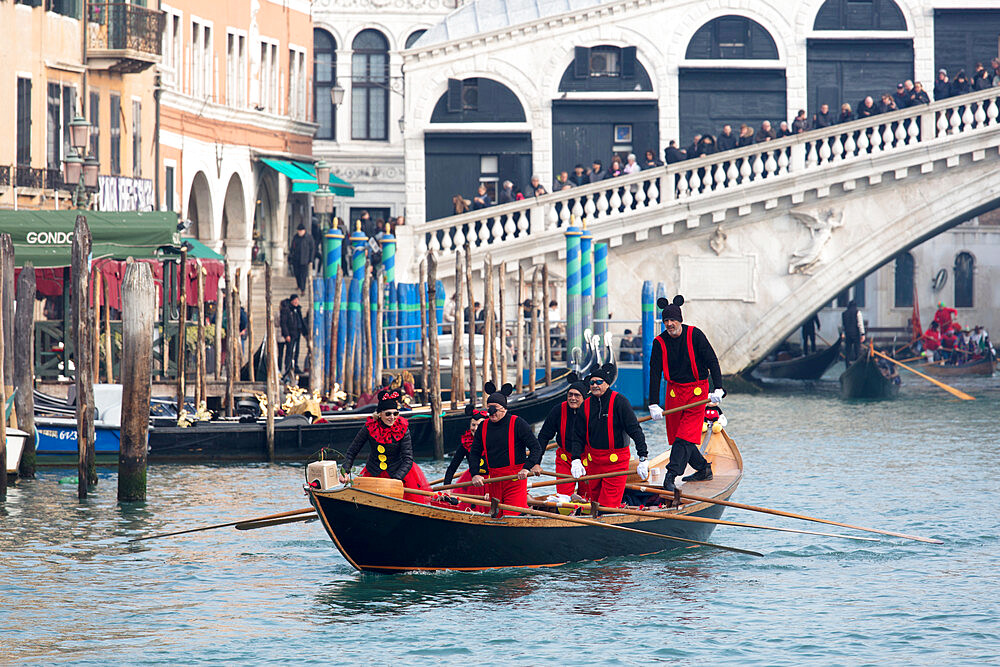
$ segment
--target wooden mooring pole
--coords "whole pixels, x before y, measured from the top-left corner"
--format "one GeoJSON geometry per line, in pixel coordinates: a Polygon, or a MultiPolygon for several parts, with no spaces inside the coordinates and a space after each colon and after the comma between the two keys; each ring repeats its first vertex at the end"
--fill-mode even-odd
{"type": "Polygon", "coordinates": [[[186,351],[187,297],[186,293],[187,279],[187,248],[182,246],[178,270],[178,328],[177,371],[177,385],[176,392],[177,410],[178,416],[184,410],[186,391],[186,351]]]}
{"type": "Polygon", "coordinates": [[[541,332],[542,336],[542,347],[544,355],[544,362],[545,374],[544,378],[546,387],[550,384],[552,379],[551,336],[549,309],[549,282],[547,269],[547,265],[543,264],[541,272],[542,286],[543,332],[541,332]]]}
{"type": "Polygon", "coordinates": [[[500,357],[499,361],[500,377],[499,381],[501,385],[506,382],[507,374],[507,363],[506,346],[507,342],[505,320],[505,290],[506,268],[505,262],[501,262],[498,269],[498,297],[499,319],[499,351],[500,357]]]}
{"type": "Polygon", "coordinates": [[[427,289],[429,285],[426,274],[426,263],[423,259],[419,265],[419,275],[417,287],[419,294],[420,320],[421,334],[420,339],[421,361],[421,386],[423,391],[425,404],[429,404],[429,373],[430,353],[428,336],[426,335],[429,325],[427,289]]]}
{"type": "Polygon", "coordinates": [[[268,460],[273,462],[275,457],[275,424],[274,420],[275,410],[277,376],[276,367],[277,346],[272,305],[272,271],[269,262],[265,267],[265,285],[266,355],[266,443],[268,460]]]}
{"type": "MultiPolygon", "coordinates": [[[[89,271],[87,267],[91,253],[91,234],[84,215],[77,215],[72,244],[71,274],[72,278],[72,299],[74,330],[74,361],[75,365],[78,461],[78,498],[85,499],[91,487],[97,484],[95,452],[94,404],[92,380],[92,349],[91,338],[94,334],[88,301],[89,271]]],[[[0,242],[0,252],[4,248],[0,242]]]]}
{"type": "MultiPolygon", "coordinates": [[[[106,377],[109,384],[114,383],[112,331],[110,320],[110,307],[107,301],[109,292],[108,287],[108,280],[106,276],[101,273],[101,281],[103,285],[103,292],[105,296],[105,303],[103,307],[103,318],[105,335],[104,340],[104,350],[106,366],[106,377]]],[[[95,354],[95,367],[97,363],[98,356],[95,354]]]]}
{"type": "Polygon", "coordinates": [[[536,266],[533,272],[531,280],[531,301],[529,343],[529,391],[534,392],[536,388],[537,360],[537,348],[536,343],[539,324],[537,314],[538,303],[537,290],[539,267],[536,266]]]}
{"type": "MultiPolygon", "coordinates": [[[[118,474],[118,502],[145,501],[147,486],[147,439],[150,408],[152,358],[152,333],[154,316],[154,283],[149,266],[142,262],[135,262],[130,259],[126,268],[122,285],[122,353],[120,363],[120,373],[122,385],[121,433],[118,474]]],[[[199,293],[202,286],[199,266],[199,293]]]]}
{"type": "MultiPolygon", "coordinates": [[[[0,416],[0,501],[5,500],[7,495],[7,461],[6,438],[6,418],[5,410],[0,416]]],[[[5,309],[0,306],[0,410],[4,410],[6,403],[6,378],[4,372],[4,367],[6,359],[6,337],[3,333],[6,324],[5,309]]],[[[8,291],[13,282],[13,275],[8,275],[5,270],[6,264],[6,254],[14,250],[8,234],[3,234],[0,238],[0,300],[4,292],[8,291]]]]}
{"type": "Polygon", "coordinates": [[[469,399],[474,404],[478,403],[476,360],[475,335],[476,323],[475,302],[472,281],[472,270],[471,247],[467,241],[465,247],[465,278],[469,307],[468,337],[469,347],[469,399]]]}
{"type": "Polygon", "coordinates": [[[198,261],[197,299],[198,297],[197,312],[198,321],[197,330],[196,371],[195,398],[195,411],[199,410],[202,403],[207,401],[206,390],[206,365],[205,332],[204,289],[205,268],[198,261]]]}
{"type": "Polygon", "coordinates": [[[434,440],[434,451],[435,459],[444,459],[444,451],[443,428],[438,330],[436,315],[437,293],[437,260],[432,251],[427,255],[428,320],[431,324],[427,327],[430,363],[430,394],[429,399],[432,418],[432,429],[434,440]]]}
{"type": "Polygon", "coordinates": [[[13,350],[14,362],[15,409],[19,417],[19,427],[29,434],[24,445],[19,471],[20,478],[35,478],[35,457],[34,402],[33,397],[34,379],[34,306],[36,291],[36,280],[34,267],[31,262],[26,262],[17,280],[17,308],[15,314],[14,333],[15,349],[13,350]]]}
{"type": "MultiPolygon", "coordinates": [[[[494,343],[494,307],[492,259],[488,254],[484,260],[483,271],[484,293],[484,307],[485,311],[483,336],[484,344],[483,370],[482,375],[484,387],[487,380],[497,381],[497,368],[494,343]]],[[[498,386],[502,385],[501,381],[498,386]]]]}
{"type": "Polygon", "coordinates": [[[216,382],[221,380],[223,352],[222,349],[222,324],[225,300],[224,292],[222,284],[222,279],[217,284],[214,325],[215,323],[214,342],[214,374],[216,382]]]}
{"type": "Polygon", "coordinates": [[[247,332],[247,348],[249,356],[249,382],[256,382],[256,377],[254,344],[253,285],[253,271],[248,269],[246,278],[247,282],[247,315],[248,319],[247,332]]]}
{"type": "Polygon", "coordinates": [[[464,401],[464,355],[462,346],[464,333],[464,317],[462,279],[464,274],[461,269],[462,265],[462,251],[455,251],[455,296],[456,306],[452,332],[453,338],[453,348],[451,368],[451,382],[450,386],[451,404],[452,409],[461,408],[464,401]]]}

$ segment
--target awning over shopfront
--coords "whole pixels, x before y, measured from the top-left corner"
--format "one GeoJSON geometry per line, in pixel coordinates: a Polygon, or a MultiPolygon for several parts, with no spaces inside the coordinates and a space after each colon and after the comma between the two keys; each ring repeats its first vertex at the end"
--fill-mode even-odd
{"type": "MultiPolygon", "coordinates": [[[[287,177],[292,181],[292,193],[312,193],[318,189],[317,179],[314,165],[304,162],[262,157],[261,161],[287,177]]],[[[334,195],[349,197],[354,197],[354,186],[330,173],[330,188],[334,195]]]]}
{"type": "Polygon", "coordinates": [[[13,240],[16,267],[30,260],[36,268],[69,266],[71,262],[71,246],[77,214],[85,214],[92,236],[92,258],[124,259],[130,256],[137,259],[156,258],[161,247],[176,250],[177,214],[172,212],[104,212],[71,210],[59,211],[6,211],[0,211],[0,233],[9,233],[13,240]]]}
{"type": "Polygon", "coordinates": [[[184,237],[180,239],[180,242],[189,246],[188,257],[206,260],[216,260],[220,262],[225,262],[225,257],[213,250],[197,239],[184,237]]]}

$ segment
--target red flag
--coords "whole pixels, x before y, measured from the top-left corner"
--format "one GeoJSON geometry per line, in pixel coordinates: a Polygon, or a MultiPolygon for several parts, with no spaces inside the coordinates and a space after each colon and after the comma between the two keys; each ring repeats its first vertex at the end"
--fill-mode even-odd
{"type": "Polygon", "coordinates": [[[923,333],[920,320],[918,296],[917,293],[916,281],[914,281],[913,296],[913,309],[911,317],[912,335],[912,341],[915,341],[921,338],[923,333]]]}

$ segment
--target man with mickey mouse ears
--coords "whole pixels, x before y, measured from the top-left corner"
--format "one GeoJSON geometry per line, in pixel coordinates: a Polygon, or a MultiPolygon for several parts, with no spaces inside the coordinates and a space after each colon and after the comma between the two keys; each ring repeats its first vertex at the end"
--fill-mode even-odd
{"type": "MultiPolygon", "coordinates": [[[[614,367],[610,362],[592,371],[587,380],[591,395],[582,403],[582,419],[577,419],[570,444],[572,455],[571,473],[576,479],[584,475],[625,471],[629,469],[630,450],[625,437],[626,433],[634,442],[638,459],[636,474],[643,480],[648,478],[647,448],[644,435],[630,404],[625,398],[610,388],[614,367]]],[[[587,489],[581,490],[581,495],[606,507],[617,507],[621,505],[627,479],[624,474],[590,481],[587,489]]]]}
{"type": "MultiPolygon", "coordinates": [[[[499,482],[492,482],[486,487],[490,497],[508,505],[527,508],[527,478],[529,474],[541,475],[540,463],[543,451],[527,422],[507,412],[507,398],[513,391],[513,386],[506,382],[498,392],[493,382],[487,382],[484,388],[488,395],[487,402],[488,419],[482,421],[477,428],[469,453],[470,460],[484,459],[489,477],[517,475],[517,479],[499,482]]],[[[485,481],[482,475],[477,474],[472,477],[471,483],[478,487],[484,486],[485,481]]],[[[505,511],[505,515],[517,513],[505,511]]]]}
{"type": "MultiPolygon", "coordinates": [[[[718,405],[726,394],[721,385],[721,372],[716,354],[704,333],[693,326],[684,324],[680,307],[684,302],[683,296],[677,294],[671,303],[661,296],[656,305],[661,308],[665,330],[655,338],[650,357],[649,413],[653,420],[664,418],[663,410],[658,403],[661,375],[666,383],[666,395],[665,408],[670,409],[708,398],[710,403],[718,405]],[[715,389],[709,393],[709,374],[715,389]]],[[[713,475],[710,463],[703,457],[698,448],[705,414],[705,404],[666,416],[667,439],[672,445],[663,485],[666,491],[675,491],[674,479],[684,472],[689,462],[696,472],[683,481],[699,481],[712,479],[713,475]]]]}

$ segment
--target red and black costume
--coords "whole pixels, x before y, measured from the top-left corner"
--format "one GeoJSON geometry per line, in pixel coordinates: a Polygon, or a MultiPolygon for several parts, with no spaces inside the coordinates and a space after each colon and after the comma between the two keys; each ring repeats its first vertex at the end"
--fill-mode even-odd
{"type": "MultiPolygon", "coordinates": [[[[654,339],[650,359],[649,401],[659,401],[661,376],[666,384],[665,410],[692,403],[707,398],[709,391],[709,375],[715,389],[721,388],[721,371],[716,354],[703,331],[683,323],[681,333],[676,339],[665,330],[654,339]]],[[[705,417],[705,404],[665,416],[667,438],[672,447],[666,474],[668,481],[681,474],[689,463],[698,471],[705,470],[709,465],[698,449],[705,417]]],[[[680,320],[680,309],[679,304],[666,306],[664,318],[680,320]]]]}
{"type": "MultiPolygon", "coordinates": [[[[489,419],[482,422],[477,429],[472,442],[469,454],[472,461],[484,460],[489,477],[496,477],[516,474],[522,469],[529,470],[541,462],[542,450],[530,427],[526,421],[508,413],[501,419],[495,422],[489,419]]],[[[495,498],[502,503],[519,507],[527,507],[527,480],[514,480],[486,484],[486,490],[491,498],[495,498]]],[[[516,514],[508,511],[504,514],[516,514]]]]}
{"type": "MultiPolygon", "coordinates": [[[[468,430],[461,435],[460,445],[456,450],[444,476],[443,485],[451,484],[455,474],[463,461],[468,460],[468,469],[456,480],[459,484],[469,482],[474,475],[487,475],[488,473],[485,467],[485,460],[481,458],[475,461],[471,457],[470,451],[474,437],[472,430],[468,430]]],[[[484,495],[486,489],[468,484],[465,486],[457,488],[455,492],[480,496],[484,495]]],[[[468,405],[465,413],[473,419],[488,419],[488,411],[468,405]]]]}
{"type": "MultiPolygon", "coordinates": [[[[356,435],[345,455],[344,469],[349,470],[363,447],[368,444],[369,452],[361,476],[399,479],[403,481],[404,487],[430,491],[430,487],[423,472],[413,459],[412,443],[407,420],[401,416],[397,417],[392,426],[387,426],[378,416],[369,416],[365,424],[356,435]]],[[[386,409],[394,409],[399,396],[399,390],[383,390],[380,394],[379,411],[386,409]],[[389,395],[388,400],[382,395],[389,395]]],[[[426,496],[404,493],[404,499],[426,504],[428,500],[426,496]]]]}
{"type": "MultiPolygon", "coordinates": [[[[580,458],[587,469],[587,475],[628,470],[631,452],[625,437],[626,433],[635,444],[636,452],[640,459],[647,457],[647,448],[644,435],[630,404],[626,398],[609,388],[602,396],[587,396],[581,408],[582,418],[577,420],[571,441],[572,459],[580,458]]],[[[627,479],[626,475],[581,482],[582,495],[607,507],[620,507],[627,479]]]]}
{"type": "MultiPolygon", "coordinates": [[[[538,434],[539,445],[544,451],[550,441],[554,437],[558,446],[556,450],[555,467],[557,473],[570,474],[572,457],[568,441],[577,420],[582,418],[581,409],[571,408],[566,400],[552,409],[546,418],[538,434]]],[[[556,486],[558,493],[570,495],[574,492],[575,482],[570,481],[556,486]]],[[[581,385],[577,388],[583,396],[588,395],[581,383],[573,383],[581,385]]]]}

